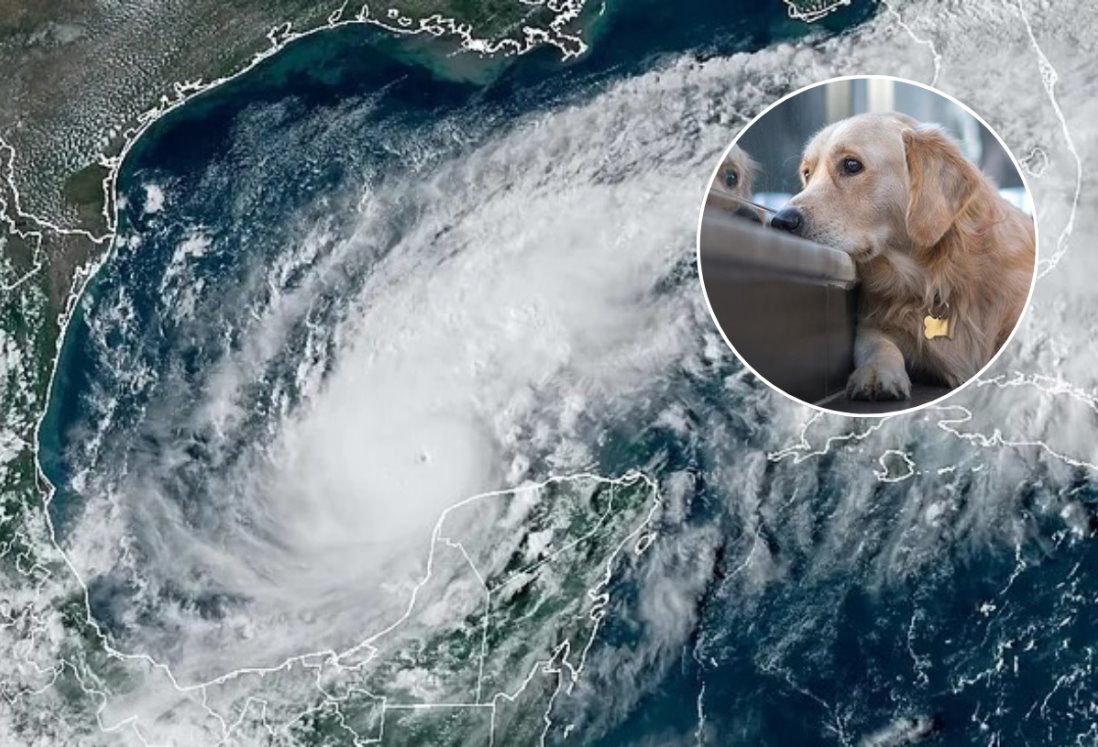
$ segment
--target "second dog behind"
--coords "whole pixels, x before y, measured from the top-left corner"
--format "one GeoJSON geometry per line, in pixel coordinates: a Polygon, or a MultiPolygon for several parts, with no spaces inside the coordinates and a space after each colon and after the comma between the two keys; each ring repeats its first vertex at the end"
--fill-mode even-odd
{"type": "Polygon", "coordinates": [[[760,223],[764,221],[764,216],[751,204],[752,196],[752,185],[758,171],[758,165],[741,147],[734,145],[723,159],[710,187],[710,195],[729,197],[720,203],[739,216],[760,223]]]}

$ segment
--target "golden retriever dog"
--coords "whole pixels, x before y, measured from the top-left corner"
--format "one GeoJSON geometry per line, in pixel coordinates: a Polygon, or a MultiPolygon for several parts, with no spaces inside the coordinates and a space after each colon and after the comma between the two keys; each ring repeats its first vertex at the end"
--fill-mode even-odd
{"type": "Polygon", "coordinates": [[[772,220],[772,226],[845,251],[856,262],[861,289],[854,349],[854,368],[845,388],[850,399],[907,399],[911,394],[910,372],[921,374],[953,388],[970,379],[987,363],[1012,332],[1026,303],[1035,265],[1035,231],[1032,219],[1002,198],[987,177],[964,157],[957,144],[937,126],[922,124],[905,114],[862,114],[832,124],[815,135],[805,149],[801,165],[802,189],[772,220]]]}
{"type": "Polygon", "coordinates": [[[736,202],[736,199],[750,201],[752,197],[752,184],[758,169],[757,163],[739,146],[733,145],[722,161],[710,187],[710,195],[717,197],[717,204],[730,210],[736,214],[757,222],[762,222],[762,215],[750,203],[736,202]],[[720,200],[720,196],[730,196],[733,200],[720,200]]]}

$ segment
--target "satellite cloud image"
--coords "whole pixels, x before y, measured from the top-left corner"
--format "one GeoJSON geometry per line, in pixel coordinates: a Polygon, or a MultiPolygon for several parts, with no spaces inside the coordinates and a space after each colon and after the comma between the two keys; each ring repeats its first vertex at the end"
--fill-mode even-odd
{"type": "MultiPolygon", "coordinates": [[[[385,5],[330,0],[0,0],[0,746],[638,746],[1098,746],[1098,366],[1096,194],[1086,162],[1098,158],[1098,9],[1083,0],[398,0],[385,5]],[[783,96],[838,76],[890,76],[941,92],[969,107],[1013,155],[1027,188],[1012,193],[1037,224],[1035,280],[1028,307],[998,357],[965,386],[919,409],[867,416],[834,413],[782,396],[744,366],[722,338],[698,281],[699,214],[723,154],[742,128],[783,96]]],[[[874,170],[846,154],[840,183],[874,170]]],[[[775,164],[798,176],[797,154],[775,164]]],[[[766,206],[758,175],[752,211],[766,206]]]]}

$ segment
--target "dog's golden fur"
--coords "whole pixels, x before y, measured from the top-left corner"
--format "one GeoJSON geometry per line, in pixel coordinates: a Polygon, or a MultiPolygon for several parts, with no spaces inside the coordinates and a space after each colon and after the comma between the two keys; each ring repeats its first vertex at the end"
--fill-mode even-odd
{"type": "Polygon", "coordinates": [[[739,146],[733,145],[722,161],[710,186],[708,201],[718,205],[741,216],[757,222],[762,222],[764,216],[757,210],[749,205],[726,200],[712,200],[713,196],[726,195],[745,200],[751,200],[753,182],[758,170],[758,164],[739,146]]]}
{"type": "Polygon", "coordinates": [[[752,184],[758,168],[756,162],[741,148],[737,145],[733,145],[724,158],[712,182],[712,188],[728,192],[745,199],[750,199],[752,195],[752,184]],[[734,184],[729,184],[730,175],[734,184]]]}
{"type": "Polygon", "coordinates": [[[855,368],[846,389],[851,398],[902,399],[910,396],[910,370],[954,387],[970,379],[989,361],[1014,329],[1027,299],[1035,264],[1035,233],[1032,219],[1003,199],[989,179],[964,157],[958,146],[937,127],[920,123],[904,114],[861,114],[826,127],[809,142],[801,166],[804,189],[789,203],[803,214],[802,236],[845,250],[857,262],[862,289],[855,345],[855,368]],[[925,316],[934,313],[951,318],[952,337],[928,340],[922,335],[925,316]],[[851,158],[861,165],[857,173],[849,173],[851,158]]]}

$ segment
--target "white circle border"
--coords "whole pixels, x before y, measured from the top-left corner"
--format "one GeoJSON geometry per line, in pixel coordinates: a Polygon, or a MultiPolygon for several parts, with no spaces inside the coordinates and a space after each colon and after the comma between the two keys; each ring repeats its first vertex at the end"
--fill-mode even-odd
{"type": "Polygon", "coordinates": [[[715,326],[725,344],[747,370],[768,387],[796,404],[809,407],[820,413],[838,415],[849,418],[887,418],[914,413],[939,404],[959,393],[975,381],[996,362],[1012,341],[1031,306],[1038,276],[1040,242],[1036,201],[1025,173],[1015,155],[996,130],[989,125],[979,114],[955,97],[928,84],[888,74],[866,74],[837,76],[803,86],[779,98],[757,114],[740,129],[730,143],[721,153],[705,185],[695,238],[695,251],[698,276],[706,307],[715,326]],[[1008,337],[982,368],[964,382],[936,399],[906,408],[877,413],[857,413],[833,409],[800,399],[776,386],[754,369],[729,340],[712,307],[705,284],[701,260],[701,229],[709,190],[725,158],[746,132],[767,114],[787,101],[812,89],[838,82],[857,80],[887,80],[917,87],[940,96],[974,117],[997,141],[1009,158],[1019,176],[1031,204],[1035,252],[1030,287],[1023,309],[1008,337]]]}

